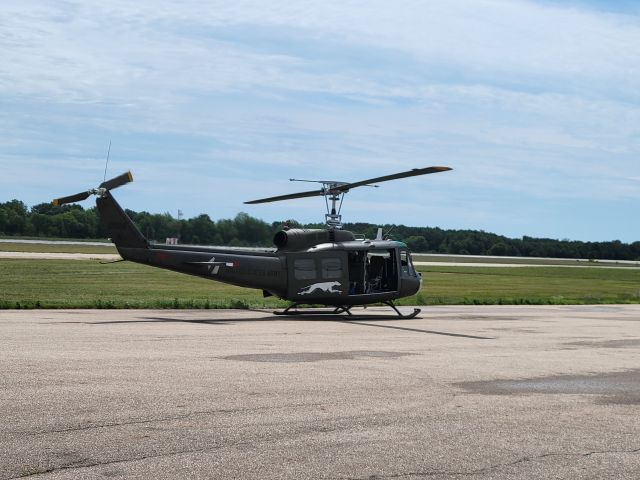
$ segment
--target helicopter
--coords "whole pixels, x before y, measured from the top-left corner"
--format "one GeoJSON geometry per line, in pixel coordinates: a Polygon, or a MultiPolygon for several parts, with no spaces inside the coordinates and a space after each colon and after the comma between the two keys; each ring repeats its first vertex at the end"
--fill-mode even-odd
{"type": "Polygon", "coordinates": [[[375,239],[368,239],[343,229],[341,212],[344,196],[352,189],[365,186],[378,187],[377,183],[404,178],[448,171],[449,167],[431,166],[355,182],[289,179],[295,181],[319,183],[322,188],[248,201],[244,204],[257,204],[318,196],[324,197],[327,212],[325,216],[326,229],[290,229],[285,225],[273,238],[274,248],[249,248],[159,244],[149,242],[115,199],[111,191],[134,180],[130,171],[103,182],[96,188],[87,191],[53,200],[54,206],[78,202],[95,195],[100,219],[122,259],[243,287],[262,290],[264,297],[274,296],[292,302],[285,310],[272,312],[278,315],[300,315],[299,307],[305,305],[320,305],[334,308],[327,310],[305,310],[304,314],[341,314],[352,315],[351,308],[381,302],[395,310],[394,318],[414,318],[421,312],[417,307],[409,314],[402,314],[393,302],[398,299],[416,294],[422,286],[422,276],[414,267],[406,243],[384,238],[380,228],[375,239]]]}

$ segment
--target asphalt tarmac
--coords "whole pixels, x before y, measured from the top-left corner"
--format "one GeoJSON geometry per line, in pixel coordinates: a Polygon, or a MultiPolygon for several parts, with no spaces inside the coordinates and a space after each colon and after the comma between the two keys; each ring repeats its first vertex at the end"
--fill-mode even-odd
{"type": "Polygon", "coordinates": [[[0,480],[23,477],[57,479],[85,478],[368,479],[640,478],[640,305],[632,306],[506,307],[427,307],[418,319],[275,317],[263,311],[0,311],[0,480]]]}

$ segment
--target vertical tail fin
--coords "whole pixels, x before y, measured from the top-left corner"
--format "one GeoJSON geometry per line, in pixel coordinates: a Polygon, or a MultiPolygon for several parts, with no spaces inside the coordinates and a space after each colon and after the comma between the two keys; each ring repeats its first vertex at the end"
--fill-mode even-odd
{"type": "Polygon", "coordinates": [[[124,258],[126,253],[121,249],[148,249],[149,245],[147,240],[122,208],[116,201],[108,190],[103,195],[97,198],[96,203],[102,222],[112,240],[124,258]]]}
{"type": "Polygon", "coordinates": [[[126,213],[112,196],[110,190],[117,188],[134,180],[130,171],[111,179],[103,181],[98,187],[87,191],[53,200],[54,205],[62,205],[82,201],[93,195],[97,196],[96,204],[103,224],[121,256],[125,259],[148,264],[149,254],[149,243],[126,213]]]}

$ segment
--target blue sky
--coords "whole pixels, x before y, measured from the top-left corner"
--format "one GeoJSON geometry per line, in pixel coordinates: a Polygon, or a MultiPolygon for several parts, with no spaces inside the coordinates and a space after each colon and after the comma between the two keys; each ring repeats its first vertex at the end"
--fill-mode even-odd
{"type": "Polygon", "coordinates": [[[101,181],[108,144],[112,140],[110,175],[132,169],[136,182],[118,190],[115,196],[128,208],[193,216],[205,212],[215,219],[232,217],[241,210],[268,221],[291,218],[307,221],[322,221],[324,205],[321,197],[266,205],[243,205],[243,201],[307,189],[309,185],[289,183],[289,177],[353,181],[419,167],[448,164],[454,171],[382,184],[380,189],[357,189],[346,195],[344,220],[484,230],[515,237],[524,235],[585,240],[640,240],[640,11],[636,2],[479,0],[423,1],[205,1],[25,1],[0,3],[0,201],[18,198],[31,205],[95,186],[101,181]]]}

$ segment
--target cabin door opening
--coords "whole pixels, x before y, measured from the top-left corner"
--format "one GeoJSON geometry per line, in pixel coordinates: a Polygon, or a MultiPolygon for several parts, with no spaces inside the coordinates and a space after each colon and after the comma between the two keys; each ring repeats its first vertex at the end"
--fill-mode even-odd
{"type": "Polygon", "coordinates": [[[348,253],[349,277],[349,295],[357,295],[383,293],[395,291],[398,289],[397,251],[393,249],[388,250],[354,251],[348,253]]]}

